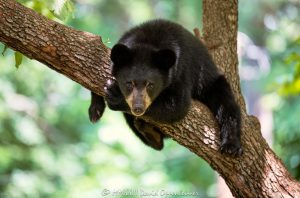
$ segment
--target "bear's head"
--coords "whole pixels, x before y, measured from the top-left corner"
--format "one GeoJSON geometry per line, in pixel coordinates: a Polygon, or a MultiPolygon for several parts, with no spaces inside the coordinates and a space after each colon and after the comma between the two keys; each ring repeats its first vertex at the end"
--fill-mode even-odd
{"type": "Polygon", "coordinates": [[[111,59],[113,63],[112,68],[112,74],[115,78],[124,97],[134,116],[142,116],[153,102],[169,84],[170,72],[171,68],[176,64],[176,54],[171,49],[157,49],[148,45],[143,45],[135,46],[130,48],[123,44],[116,44],[111,51],[111,59]]]}

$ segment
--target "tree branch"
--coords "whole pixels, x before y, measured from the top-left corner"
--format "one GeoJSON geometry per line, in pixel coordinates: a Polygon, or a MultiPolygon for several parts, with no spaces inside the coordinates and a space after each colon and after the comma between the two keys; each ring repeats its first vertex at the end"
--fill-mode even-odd
{"type": "MultiPolygon", "coordinates": [[[[207,161],[213,168],[221,174],[230,188],[234,196],[239,197],[300,197],[300,185],[292,179],[282,163],[271,150],[261,135],[259,123],[255,117],[246,116],[243,99],[240,93],[239,80],[237,69],[236,44],[237,18],[237,1],[233,0],[225,1],[212,1],[204,0],[204,38],[208,45],[215,46],[211,52],[217,63],[230,81],[237,98],[243,110],[242,137],[242,142],[244,149],[243,157],[235,158],[222,155],[219,151],[219,130],[215,120],[208,108],[198,102],[193,102],[191,109],[186,117],[180,122],[170,125],[155,123],[161,130],[173,139],[207,161]],[[230,26],[231,37],[221,39],[224,28],[230,26]],[[223,21],[220,26],[216,25],[215,20],[223,21]],[[230,7],[226,9],[221,6],[230,7]],[[214,15],[218,17],[208,17],[214,15]]],[[[12,0],[0,0],[0,41],[29,57],[35,59],[98,94],[104,96],[104,83],[111,78],[109,66],[110,65],[109,54],[110,50],[103,44],[100,37],[86,32],[79,31],[50,20],[40,15],[12,0]]]]}

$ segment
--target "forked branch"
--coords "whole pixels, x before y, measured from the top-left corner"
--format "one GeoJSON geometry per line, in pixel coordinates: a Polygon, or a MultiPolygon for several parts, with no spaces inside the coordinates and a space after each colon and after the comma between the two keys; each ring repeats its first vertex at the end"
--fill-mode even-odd
{"type": "MultiPolygon", "coordinates": [[[[237,158],[222,155],[219,151],[219,130],[213,116],[205,106],[195,101],[185,119],[172,125],[166,125],[155,123],[161,130],[173,139],[207,161],[212,167],[221,174],[230,188],[234,196],[239,197],[300,197],[300,185],[292,179],[282,163],[271,150],[261,135],[259,123],[256,118],[243,114],[243,130],[242,141],[244,148],[244,156],[237,158]]],[[[21,5],[13,0],[0,0],[0,41],[4,43],[11,48],[21,52],[30,58],[35,59],[100,95],[104,95],[104,85],[107,80],[111,79],[109,65],[110,65],[109,54],[110,50],[103,44],[100,37],[86,32],[79,31],[50,20],[21,5]]],[[[237,1],[233,0],[225,1],[212,1],[204,0],[204,37],[208,47],[212,43],[217,43],[211,52],[216,62],[225,73],[232,85],[242,109],[244,109],[244,104],[240,92],[237,70],[236,42],[237,20],[237,1]],[[228,24],[229,31],[234,34],[227,34],[221,31],[224,24],[228,24]],[[215,36],[215,40],[208,35],[215,36]]]]}

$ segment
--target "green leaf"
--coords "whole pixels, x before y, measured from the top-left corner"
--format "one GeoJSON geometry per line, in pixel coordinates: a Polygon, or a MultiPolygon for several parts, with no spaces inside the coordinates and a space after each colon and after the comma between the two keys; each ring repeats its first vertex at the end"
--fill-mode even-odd
{"type": "Polygon", "coordinates": [[[72,1],[70,0],[55,0],[53,8],[54,8],[53,13],[56,17],[60,19],[66,21],[71,15],[73,18],[74,6],[74,5],[72,1]]]}
{"type": "Polygon", "coordinates": [[[4,50],[3,48],[2,55],[4,56],[6,51],[8,48],[8,46],[6,45],[4,45],[4,50]]]}
{"type": "Polygon", "coordinates": [[[288,65],[294,62],[300,62],[300,54],[297,53],[297,52],[293,52],[287,56],[284,61],[286,61],[284,62],[288,65]]]}
{"type": "Polygon", "coordinates": [[[16,51],[15,54],[15,68],[16,66],[17,70],[22,62],[23,58],[23,54],[19,52],[16,51]]]}
{"type": "Polygon", "coordinates": [[[111,43],[110,38],[108,38],[102,43],[106,44],[110,44],[111,43]]]}
{"type": "Polygon", "coordinates": [[[296,39],[295,42],[296,44],[300,44],[300,37],[296,39]]]}
{"type": "Polygon", "coordinates": [[[296,62],[295,68],[294,79],[300,79],[300,62],[298,62],[297,64],[296,62]]]}

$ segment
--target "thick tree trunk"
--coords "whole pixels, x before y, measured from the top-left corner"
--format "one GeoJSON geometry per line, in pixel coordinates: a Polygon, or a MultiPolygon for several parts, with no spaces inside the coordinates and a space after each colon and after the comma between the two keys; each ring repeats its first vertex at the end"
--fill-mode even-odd
{"type": "MultiPolygon", "coordinates": [[[[280,159],[278,159],[261,135],[259,122],[255,117],[246,115],[244,102],[240,91],[237,64],[236,44],[237,24],[237,0],[219,1],[204,0],[204,37],[216,62],[223,71],[230,82],[243,111],[242,138],[244,153],[242,157],[236,158],[222,155],[219,151],[219,130],[215,120],[208,108],[198,102],[194,102],[186,118],[176,124],[170,125],[155,123],[161,130],[176,141],[207,161],[225,180],[235,197],[300,197],[300,184],[292,179],[280,159]]],[[[90,33],[78,31],[50,20],[19,4],[12,0],[0,0],[0,41],[31,58],[35,59],[100,95],[104,94],[103,84],[110,78],[109,65],[109,49],[104,46],[100,37],[90,33]]]]}

